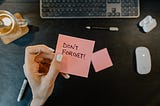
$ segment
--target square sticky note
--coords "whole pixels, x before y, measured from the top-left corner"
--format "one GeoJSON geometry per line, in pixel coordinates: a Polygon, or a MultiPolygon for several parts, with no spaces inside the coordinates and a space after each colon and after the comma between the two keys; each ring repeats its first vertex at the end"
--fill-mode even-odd
{"type": "Polygon", "coordinates": [[[60,72],[62,72],[66,73],[83,77],[88,77],[89,70],[92,57],[95,41],[85,39],[74,37],[69,36],[60,34],[59,35],[56,47],[56,54],[62,53],[61,54],[63,55],[62,64],[60,72]]]}
{"type": "Polygon", "coordinates": [[[93,54],[92,59],[92,63],[94,68],[96,72],[98,72],[113,65],[110,57],[107,49],[105,47],[104,49],[97,51],[94,53],[93,54]]]}

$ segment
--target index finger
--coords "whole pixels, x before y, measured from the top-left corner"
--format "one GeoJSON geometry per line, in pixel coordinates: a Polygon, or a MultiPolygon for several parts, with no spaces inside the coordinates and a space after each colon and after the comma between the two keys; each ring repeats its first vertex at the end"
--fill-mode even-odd
{"type": "Polygon", "coordinates": [[[51,48],[45,45],[33,45],[35,46],[30,46],[26,47],[26,54],[34,54],[42,52],[47,53],[49,54],[54,52],[54,49],[51,48]]]}

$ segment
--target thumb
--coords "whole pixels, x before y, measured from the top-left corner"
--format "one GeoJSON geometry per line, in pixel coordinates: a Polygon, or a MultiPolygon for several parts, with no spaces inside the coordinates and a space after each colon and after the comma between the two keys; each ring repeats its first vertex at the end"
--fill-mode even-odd
{"type": "Polygon", "coordinates": [[[53,60],[52,61],[50,66],[49,71],[46,76],[46,79],[49,81],[55,81],[56,78],[58,74],[60,69],[63,56],[62,54],[57,54],[53,60]]]}

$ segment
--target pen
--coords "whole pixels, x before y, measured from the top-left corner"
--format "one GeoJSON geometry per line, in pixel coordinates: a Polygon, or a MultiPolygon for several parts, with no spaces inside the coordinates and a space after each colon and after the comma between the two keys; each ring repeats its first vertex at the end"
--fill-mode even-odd
{"type": "Polygon", "coordinates": [[[27,80],[25,78],[24,80],[20,90],[17,100],[19,102],[21,99],[25,90],[27,84],[27,80]]]}
{"type": "Polygon", "coordinates": [[[92,26],[94,27],[88,26],[86,26],[86,29],[95,29],[104,30],[115,31],[119,31],[119,28],[117,27],[98,27],[92,26]]]}

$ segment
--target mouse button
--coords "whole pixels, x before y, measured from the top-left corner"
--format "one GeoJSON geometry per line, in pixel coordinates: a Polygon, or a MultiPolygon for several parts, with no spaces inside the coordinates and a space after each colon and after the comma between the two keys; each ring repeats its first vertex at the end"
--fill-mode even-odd
{"type": "Polygon", "coordinates": [[[145,54],[149,52],[149,49],[145,47],[137,47],[136,50],[137,53],[141,54],[145,54]]]}
{"type": "Polygon", "coordinates": [[[140,57],[145,56],[144,50],[140,48],[137,48],[136,51],[136,57],[140,57]]]}

